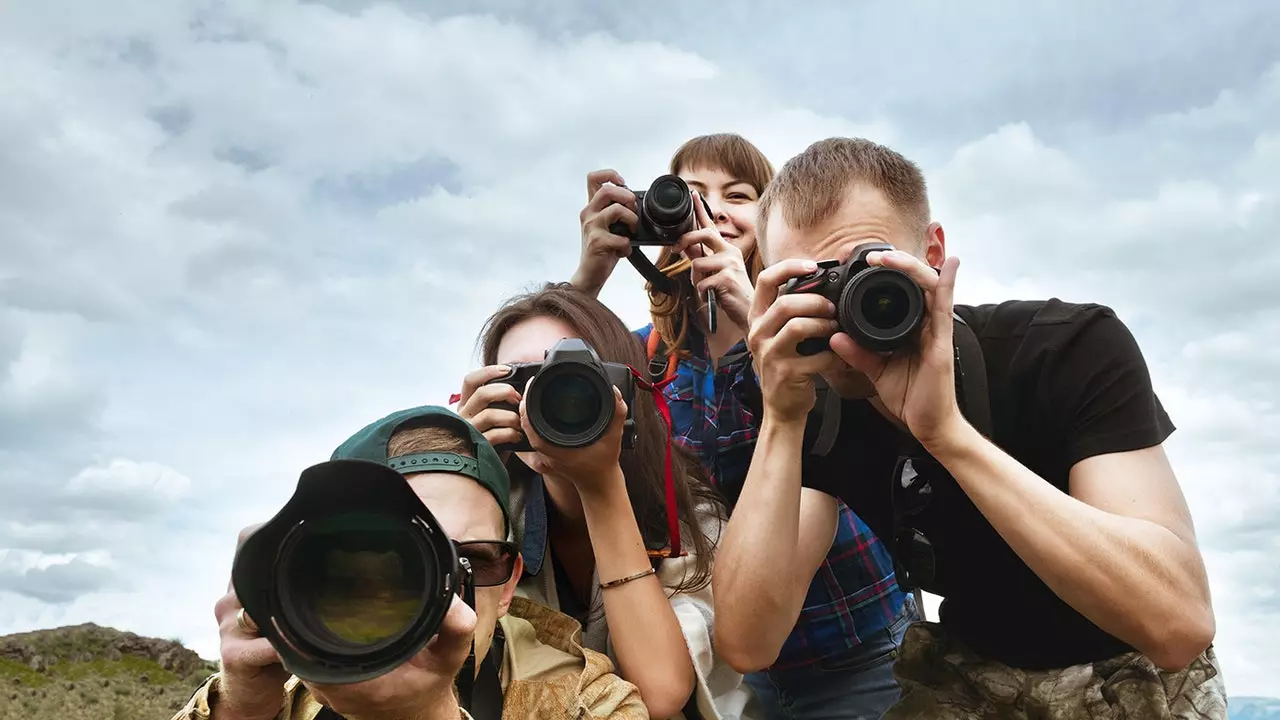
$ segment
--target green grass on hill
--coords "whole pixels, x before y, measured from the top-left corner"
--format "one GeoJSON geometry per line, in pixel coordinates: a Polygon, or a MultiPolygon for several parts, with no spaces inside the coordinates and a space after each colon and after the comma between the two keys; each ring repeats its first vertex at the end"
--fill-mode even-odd
{"type": "Polygon", "coordinates": [[[146,639],[121,639],[123,635],[107,628],[65,628],[0,639],[0,650],[20,644],[28,656],[37,651],[43,658],[57,658],[37,671],[30,663],[0,656],[0,720],[167,720],[184,705],[200,682],[217,668],[213,663],[198,660],[185,666],[190,672],[184,677],[164,667],[156,660],[141,656],[146,650],[138,646],[145,643],[152,653],[190,652],[175,643],[146,639]],[[134,654],[121,653],[121,647],[134,654]]]}

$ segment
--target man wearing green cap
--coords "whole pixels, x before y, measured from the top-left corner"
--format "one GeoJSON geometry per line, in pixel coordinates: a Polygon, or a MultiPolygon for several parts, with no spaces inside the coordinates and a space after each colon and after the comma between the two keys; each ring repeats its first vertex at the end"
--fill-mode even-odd
{"type": "MultiPolygon", "coordinates": [[[[368,425],[334,451],[332,460],[363,460],[381,463],[399,471],[473,568],[475,591],[474,609],[455,596],[437,636],[411,660],[372,681],[336,686],[319,686],[289,675],[274,647],[260,633],[232,590],[214,606],[220,625],[222,669],[201,687],[173,720],[321,720],[343,716],[349,720],[430,720],[473,716],[459,706],[454,684],[473,646],[475,657],[474,710],[485,693],[501,693],[500,701],[487,696],[488,705],[501,708],[501,718],[648,718],[647,711],[636,687],[615,675],[609,658],[581,646],[579,625],[569,617],[514,594],[523,564],[509,538],[509,477],[494,448],[469,423],[444,407],[424,406],[397,412],[368,425]],[[480,680],[481,670],[491,668],[497,678],[489,685],[480,680]]],[[[240,534],[243,542],[252,528],[240,534]]]]}

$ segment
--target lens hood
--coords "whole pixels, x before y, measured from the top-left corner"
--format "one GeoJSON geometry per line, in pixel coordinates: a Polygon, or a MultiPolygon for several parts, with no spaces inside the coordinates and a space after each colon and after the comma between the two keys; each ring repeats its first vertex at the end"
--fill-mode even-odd
{"type": "Polygon", "coordinates": [[[343,459],[316,464],[302,471],[294,495],[272,519],[252,533],[238,549],[233,563],[232,582],[241,604],[282,658],[285,669],[302,679],[321,684],[344,684],[366,681],[391,671],[418,653],[436,634],[460,585],[462,573],[453,543],[401,474],[377,462],[343,459]]]}

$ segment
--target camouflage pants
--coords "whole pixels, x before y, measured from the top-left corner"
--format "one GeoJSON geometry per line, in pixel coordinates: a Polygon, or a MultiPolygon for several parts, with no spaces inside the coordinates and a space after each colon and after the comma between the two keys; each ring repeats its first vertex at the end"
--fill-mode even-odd
{"type": "Polygon", "coordinates": [[[917,622],[908,628],[893,672],[901,687],[901,698],[881,719],[890,720],[920,719],[924,720],[993,718],[1058,720],[1095,719],[1154,720],[1227,719],[1227,706],[1223,680],[1212,646],[1183,671],[1163,672],[1144,656],[1134,652],[1099,662],[1046,671],[1019,670],[997,662],[982,660],[935,622],[917,622]]]}

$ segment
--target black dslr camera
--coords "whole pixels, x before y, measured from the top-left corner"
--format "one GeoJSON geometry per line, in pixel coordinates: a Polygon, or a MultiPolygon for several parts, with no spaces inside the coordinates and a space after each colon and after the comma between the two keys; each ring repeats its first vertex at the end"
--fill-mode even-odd
{"type": "Polygon", "coordinates": [[[471,582],[471,570],[438,522],[399,472],[377,462],[343,459],[321,463],[302,471],[294,496],[271,520],[251,534],[236,552],[232,573],[233,587],[244,608],[279,653],[287,670],[305,680],[323,684],[342,684],[366,681],[391,671],[418,653],[438,631],[456,593],[471,582]]]}
{"type": "MultiPolygon", "coordinates": [[[[617,222],[610,226],[610,232],[630,239],[631,245],[676,245],[679,238],[697,227],[696,217],[689,186],[677,175],[662,175],[652,182],[648,191],[632,191],[636,199],[638,222],[634,234],[625,223],[617,222]]],[[[710,215],[709,205],[703,199],[704,206],[710,215]]]]}
{"type": "MultiPolygon", "coordinates": [[[[843,264],[833,260],[818,262],[819,268],[815,273],[787,281],[780,294],[801,293],[815,293],[823,295],[835,304],[840,329],[850,335],[859,345],[876,352],[887,352],[915,343],[923,319],[925,306],[923,290],[905,273],[895,269],[869,265],[865,259],[870,252],[894,250],[893,246],[883,243],[868,243],[857,247],[850,259],[843,264]]],[[[802,355],[814,355],[829,349],[829,337],[812,337],[799,343],[798,352],[802,355]]]]}
{"type": "MultiPolygon", "coordinates": [[[[633,448],[635,440],[634,401],[635,379],[626,365],[602,362],[595,350],[580,339],[563,339],[546,352],[542,363],[512,363],[512,373],[485,383],[505,383],[523,393],[530,378],[534,378],[526,404],[530,422],[540,437],[557,446],[571,448],[588,446],[601,438],[613,420],[614,412],[613,386],[618,388],[628,409],[623,431],[622,448],[633,448]]],[[[519,442],[495,448],[500,451],[531,451],[528,437],[519,442]]],[[[518,412],[518,406],[510,403],[496,403],[489,406],[518,412]]]]}

